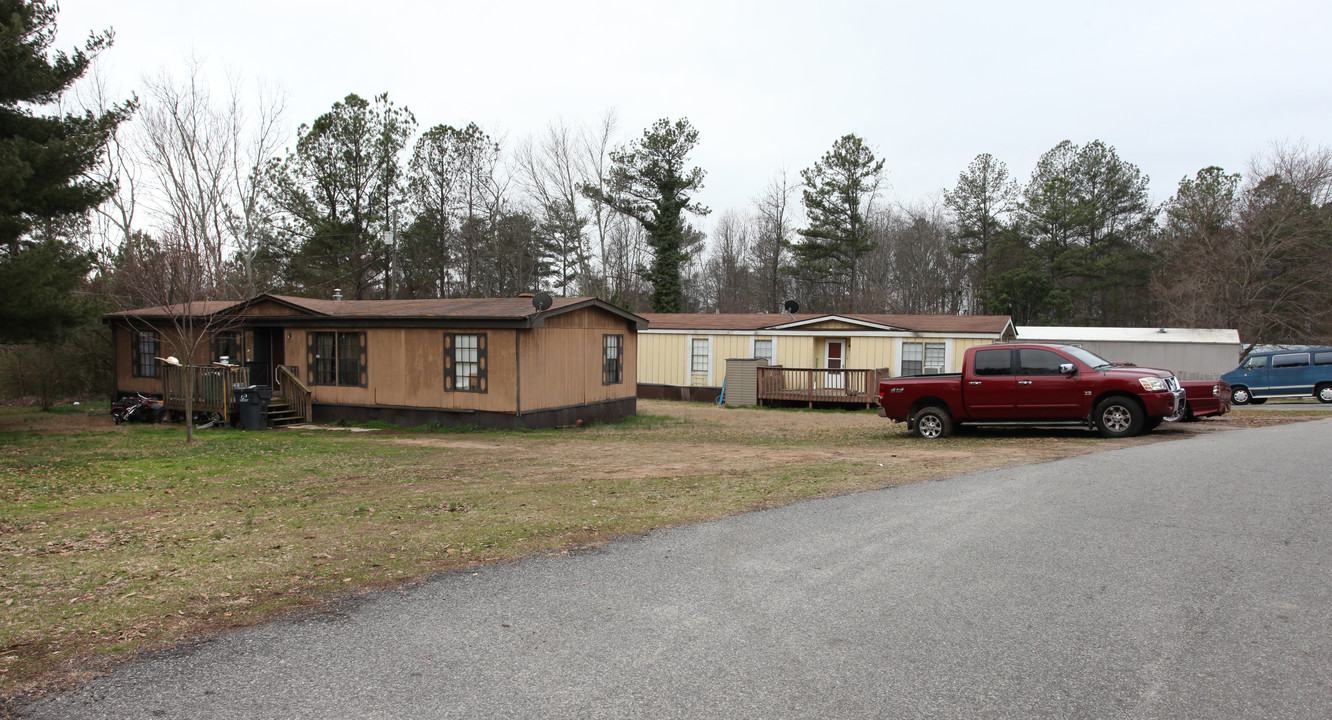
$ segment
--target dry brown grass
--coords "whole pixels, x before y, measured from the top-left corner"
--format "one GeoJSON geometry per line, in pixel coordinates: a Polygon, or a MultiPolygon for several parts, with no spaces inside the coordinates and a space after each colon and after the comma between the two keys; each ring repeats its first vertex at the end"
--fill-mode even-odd
{"type": "Polygon", "coordinates": [[[490,433],[387,429],[374,433],[209,431],[188,448],[179,429],[115,425],[97,412],[42,413],[10,407],[0,413],[0,699],[82,680],[133,653],[244,625],[346,595],[424,579],[435,573],[601,542],[609,538],[802,500],[1183,437],[1194,431],[1293,419],[1231,417],[1163,429],[1145,437],[1110,441],[1078,430],[974,432],[943,442],[924,443],[868,412],[795,412],[642,401],[639,418],[620,424],[535,432],[490,433]]]}

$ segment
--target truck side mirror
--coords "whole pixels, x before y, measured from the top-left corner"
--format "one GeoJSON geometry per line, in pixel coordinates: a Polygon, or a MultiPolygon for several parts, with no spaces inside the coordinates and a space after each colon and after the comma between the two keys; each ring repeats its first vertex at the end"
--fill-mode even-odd
{"type": "Polygon", "coordinates": [[[1060,373],[1064,375],[1072,375],[1076,373],[1076,366],[1072,363],[1062,363],[1059,367],[1060,373]]]}

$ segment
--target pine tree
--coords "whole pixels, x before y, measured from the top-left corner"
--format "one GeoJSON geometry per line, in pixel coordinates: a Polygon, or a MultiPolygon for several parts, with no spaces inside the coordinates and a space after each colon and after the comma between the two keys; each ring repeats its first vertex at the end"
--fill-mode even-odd
{"type": "Polygon", "coordinates": [[[112,43],[111,32],[91,36],[83,48],[70,53],[50,51],[56,34],[56,3],[39,0],[0,0],[0,288],[0,341],[51,339],[88,318],[92,308],[71,293],[81,284],[91,265],[92,257],[65,238],[67,226],[108,196],[110,188],[88,178],[89,171],[97,164],[99,152],[117,125],[134,109],[127,103],[99,115],[42,115],[40,109],[55,102],[87,71],[91,59],[112,43]]]}

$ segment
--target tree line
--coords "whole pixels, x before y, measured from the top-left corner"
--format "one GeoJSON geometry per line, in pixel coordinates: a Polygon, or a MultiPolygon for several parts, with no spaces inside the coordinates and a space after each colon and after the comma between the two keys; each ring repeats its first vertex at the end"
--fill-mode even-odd
{"type": "Polygon", "coordinates": [[[703,136],[687,119],[662,119],[626,141],[610,112],[591,125],[550,124],[543,132],[513,141],[474,124],[427,124],[386,96],[348,95],[288,136],[284,97],[276,91],[214,88],[201,64],[146,79],[136,98],[116,98],[89,68],[113,37],[101,33],[70,54],[53,48],[56,7],[45,0],[0,0],[6,61],[0,91],[0,277],[8,291],[0,302],[0,334],[5,342],[57,341],[104,309],[247,297],[264,291],[331,298],[335,288],[353,299],[507,296],[539,289],[559,295],[594,295],[639,312],[778,312],[788,297],[816,313],[1007,314],[1021,324],[1229,327],[1250,343],[1332,342],[1332,282],[1323,267],[1332,256],[1332,150],[1298,144],[1273,145],[1240,174],[1209,166],[1180,181],[1169,200],[1154,204],[1146,175],[1102,140],[1060,142],[1037,159],[1029,179],[1014,178],[1002,160],[982,153],[938,196],[909,202],[889,201],[885,161],[865,138],[847,133],[797,174],[777,172],[746,206],[713,212],[696,201],[707,174],[689,160],[703,136]]]}

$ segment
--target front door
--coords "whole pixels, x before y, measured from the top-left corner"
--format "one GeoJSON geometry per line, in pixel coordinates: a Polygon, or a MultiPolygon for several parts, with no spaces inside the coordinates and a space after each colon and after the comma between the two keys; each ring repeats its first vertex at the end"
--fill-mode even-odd
{"type": "Polygon", "coordinates": [[[273,386],[276,380],[275,373],[276,368],[285,363],[285,344],[283,338],[283,330],[279,328],[261,328],[256,328],[250,333],[252,346],[248,361],[244,364],[250,369],[250,380],[251,384],[273,386]]]}
{"type": "Polygon", "coordinates": [[[825,368],[830,371],[826,375],[826,387],[830,389],[843,389],[845,385],[845,378],[843,372],[830,372],[843,370],[845,366],[844,356],[845,352],[845,343],[841,340],[827,340],[826,348],[825,368]]]}
{"type": "Polygon", "coordinates": [[[272,385],[271,376],[271,366],[270,362],[272,350],[270,331],[265,328],[257,328],[252,331],[252,344],[250,358],[246,363],[250,373],[250,382],[254,385],[272,385]]]}

